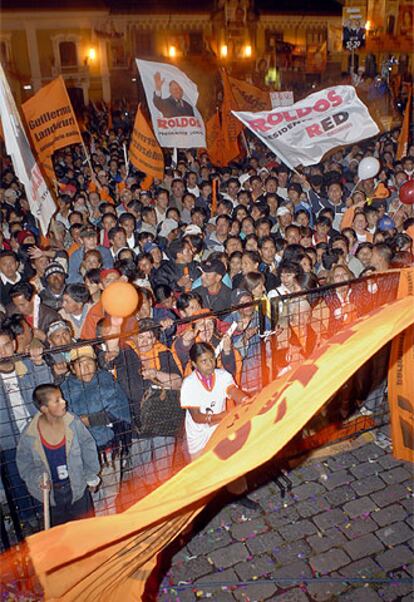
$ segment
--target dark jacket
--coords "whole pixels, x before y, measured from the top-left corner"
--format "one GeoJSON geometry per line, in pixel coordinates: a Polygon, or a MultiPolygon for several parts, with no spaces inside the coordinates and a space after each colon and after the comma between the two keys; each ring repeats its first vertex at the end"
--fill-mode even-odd
{"type": "Polygon", "coordinates": [[[153,281],[155,286],[162,284],[167,285],[174,291],[179,292],[184,292],[184,289],[177,284],[178,280],[184,275],[185,268],[187,267],[190,278],[194,281],[200,276],[200,272],[196,263],[192,262],[189,264],[178,264],[173,260],[171,260],[163,264],[162,264],[153,277],[153,281]]]}
{"type": "Polygon", "coordinates": [[[162,113],[163,117],[169,118],[171,117],[190,116],[194,116],[194,110],[192,106],[186,101],[182,99],[181,100],[177,100],[171,96],[164,99],[154,93],[153,102],[156,108],[162,113]]]}

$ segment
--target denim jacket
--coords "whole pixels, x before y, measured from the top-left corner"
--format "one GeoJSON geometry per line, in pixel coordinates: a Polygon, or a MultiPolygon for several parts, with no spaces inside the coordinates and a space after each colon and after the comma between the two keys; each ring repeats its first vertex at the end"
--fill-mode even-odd
{"type": "MultiPolygon", "coordinates": [[[[81,498],[88,484],[96,484],[97,478],[100,468],[97,450],[95,442],[88,430],[78,418],[68,412],[63,418],[65,428],[66,450],[66,458],[70,484],[72,492],[72,503],[81,498]]],[[[40,486],[44,472],[48,474],[51,481],[51,473],[44,449],[40,439],[38,424],[40,413],[39,411],[22,433],[17,449],[16,462],[20,476],[25,481],[28,491],[36,500],[43,501],[43,491],[40,486]]],[[[50,495],[51,504],[55,506],[53,488],[50,495]]]]}

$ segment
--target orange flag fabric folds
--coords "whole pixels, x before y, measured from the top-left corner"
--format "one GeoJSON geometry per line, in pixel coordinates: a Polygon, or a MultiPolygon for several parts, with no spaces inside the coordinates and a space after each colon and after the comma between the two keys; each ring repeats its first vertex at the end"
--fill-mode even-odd
{"type": "Polygon", "coordinates": [[[228,80],[231,86],[231,90],[238,110],[243,111],[253,111],[251,112],[270,110],[271,106],[270,96],[269,92],[264,91],[257,87],[247,82],[239,80],[228,75],[228,80]]]}
{"type": "Polygon", "coordinates": [[[54,151],[72,144],[83,143],[76,117],[69,98],[63,77],[60,76],[47,85],[43,87],[31,98],[22,105],[22,109],[31,141],[39,162],[45,173],[50,179],[54,179],[54,173],[52,163],[52,156],[54,151]]]}
{"type": "Polygon", "coordinates": [[[400,160],[407,155],[410,125],[410,121],[412,109],[412,93],[413,87],[411,84],[409,92],[406,106],[403,119],[402,126],[399,137],[398,142],[396,157],[397,160],[400,160]]]}
{"type": "Polygon", "coordinates": [[[136,169],[143,172],[148,176],[152,178],[163,179],[164,175],[164,157],[160,146],[145,118],[140,105],[137,111],[131,140],[129,150],[129,159],[136,169]]]}

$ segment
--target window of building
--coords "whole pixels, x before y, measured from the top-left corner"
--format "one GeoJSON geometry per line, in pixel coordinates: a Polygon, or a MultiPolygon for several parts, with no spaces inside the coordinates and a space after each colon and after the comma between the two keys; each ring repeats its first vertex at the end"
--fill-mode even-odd
{"type": "Polygon", "coordinates": [[[283,31],[269,30],[265,30],[265,42],[266,52],[274,52],[277,44],[277,42],[283,42],[283,31]]]}
{"type": "Polygon", "coordinates": [[[136,56],[141,57],[149,57],[153,56],[154,52],[154,42],[153,33],[146,31],[138,31],[137,29],[135,36],[135,46],[136,56]]]}
{"type": "Polygon", "coordinates": [[[202,32],[189,32],[189,44],[188,53],[191,55],[198,55],[203,54],[204,48],[204,41],[202,32]]]}
{"type": "Polygon", "coordinates": [[[69,41],[64,41],[59,43],[59,49],[60,63],[62,68],[67,67],[76,67],[78,63],[77,58],[77,51],[75,42],[69,41]]]}

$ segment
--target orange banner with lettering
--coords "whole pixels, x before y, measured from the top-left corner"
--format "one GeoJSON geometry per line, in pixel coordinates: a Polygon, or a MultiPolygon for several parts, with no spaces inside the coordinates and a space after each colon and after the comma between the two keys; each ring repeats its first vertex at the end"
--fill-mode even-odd
{"type": "Polygon", "coordinates": [[[138,106],[135,122],[129,149],[129,159],[135,168],[152,178],[156,178],[162,180],[164,176],[164,157],[161,148],[144,116],[140,106],[138,106]]]}
{"type": "Polygon", "coordinates": [[[238,110],[255,112],[271,110],[271,106],[270,95],[268,91],[265,91],[247,82],[229,76],[228,79],[231,86],[232,93],[238,110]]]}
{"type": "Polygon", "coordinates": [[[76,117],[71,104],[63,77],[61,75],[47,85],[43,87],[32,97],[21,106],[29,135],[40,165],[50,180],[55,179],[52,161],[52,156],[55,151],[69,145],[83,143],[76,117]]]}
{"type": "Polygon", "coordinates": [[[249,402],[235,408],[220,424],[204,453],[150,494],[121,514],[69,523],[35,535],[27,540],[32,563],[44,589],[46,600],[75,601],[80,602],[121,600],[127,602],[145,599],[145,586],[160,551],[171,542],[202,509],[209,498],[222,487],[271,459],[294,437],[348,379],[371,357],[382,347],[414,324],[413,299],[407,296],[378,309],[345,328],[317,349],[312,356],[288,374],[267,386],[249,402]]]}

